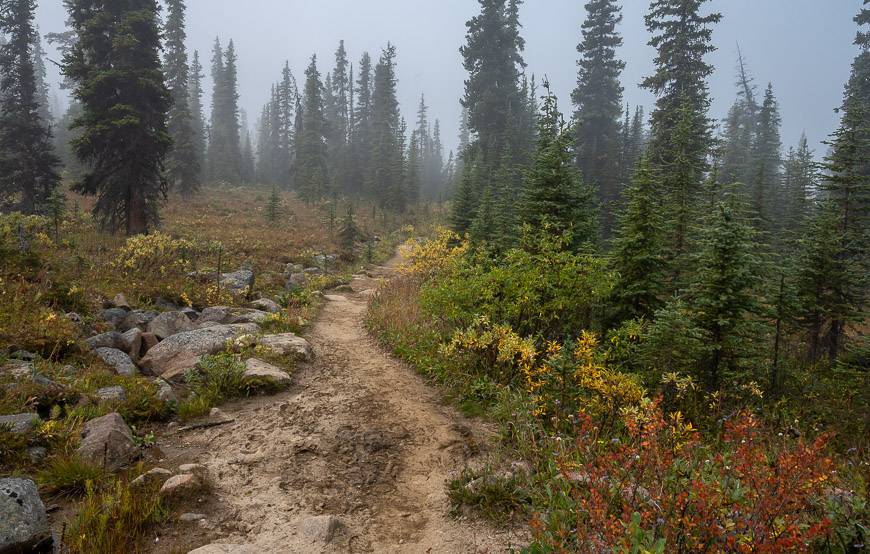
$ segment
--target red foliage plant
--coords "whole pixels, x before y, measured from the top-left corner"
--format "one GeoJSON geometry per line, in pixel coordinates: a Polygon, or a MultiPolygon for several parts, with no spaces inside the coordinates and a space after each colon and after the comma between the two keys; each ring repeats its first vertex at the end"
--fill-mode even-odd
{"type": "Polygon", "coordinates": [[[745,413],[726,423],[717,442],[702,442],[696,430],[677,413],[665,416],[658,400],[625,416],[625,430],[619,438],[603,439],[591,418],[581,415],[576,441],[560,453],[557,461],[563,485],[553,498],[548,514],[533,521],[537,542],[532,552],[693,552],[762,553],[805,552],[830,532],[830,525],[818,503],[836,475],[832,460],[824,455],[827,436],[821,436],[811,443],[765,433],[757,419],[745,413]]]}

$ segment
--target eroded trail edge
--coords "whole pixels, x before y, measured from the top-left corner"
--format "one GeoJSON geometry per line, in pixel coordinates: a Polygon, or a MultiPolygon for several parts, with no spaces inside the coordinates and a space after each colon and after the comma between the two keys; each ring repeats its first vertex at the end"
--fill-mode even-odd
{"type": "Polygon", "coordinates": [[[315,362],[297,369],[294,385],[286,393],[242,402],[223,408],[236,422],[230,426],[209,429],[184,439],[188,442],[179,446],[209,468],[215,484],[206,525],[215,542],[249,545],[259,552],[390,552],[427,553],[503,552],[517,543],[511,532],[492,528],[480,522],[452,519],[444,483],[477,457],[491,438],[485,427],[441,403],[438,393],[409,367],[386,354],[363,327],[367,304],[376,288],[395,273],[398,257],[386,265],[355,277],[350,291],[328,294],[322,312],[307,337],[316,352],[315,362]]]}

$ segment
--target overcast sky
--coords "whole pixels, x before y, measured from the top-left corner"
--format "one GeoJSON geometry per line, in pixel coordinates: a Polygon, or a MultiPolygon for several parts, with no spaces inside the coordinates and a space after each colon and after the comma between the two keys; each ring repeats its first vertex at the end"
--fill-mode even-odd
{"type": "MultiPolygon", "coordinates": [[[[404,117],[413,121],[421,92],[426,94],[432,117],[441,119],[446,147],[453,148],[457,141],[459,105],[465,75],[458,50],[465,40],[465,22],[479,10],[477,0],[188,0],[188,47],[199,50],[207,69],[214,37],[234,38],[239,57],[241,107],[247,111],[252,127],[269,93],[270,84],[278,79],[284,60],[288,60],[299,82],[311,53],[317,53],[321,71],[331,69],[338,40],[344,39],[352,60],[358,60],[363,51],[369,51],[375,59],[388,40],[398,47],[399,94],[404,117]]],[[[857,28],[852,20],[862,0],[712,0],[707,7],[721,12],[724,17],[713,33],[718,51],[708,57],[717,70],[711,80],[713,98],[712,117],[722,118],[733,100],[738,42],[760,89],[772,82],[782,110],[784,147],[794,144],[804,130],[820,154],[825,149],[817,144],[835,129],[838,119],[833,110],[839,105],[856,48],[852,44],[857,28]]],[[[525,54],[529,72],[548,77],[564,111],[569,111],[570,93],[576,78],[576,47],[585,13],[583,0],[527,0],[520,14],[527,46],[525,54]]],[[[622,78],[626,101],[650,110],[655,99],[636,85],[651,71],[654,53],[642,19],[650,3],[646,0],[624,0],[622,31],[625,43],[619,54],[628,63],[622,78]]],[[[65,15],[61,0],[39,0],[38,19],[42,33],[63,30],[65,15]]]]}

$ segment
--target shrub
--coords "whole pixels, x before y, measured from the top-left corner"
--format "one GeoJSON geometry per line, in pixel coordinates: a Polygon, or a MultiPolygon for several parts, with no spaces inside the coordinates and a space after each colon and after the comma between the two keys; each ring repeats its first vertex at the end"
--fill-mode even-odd
{"type": "Polygon", "coordinates": [[[243,380],[244,366],[236,355],[229,353],[222,353],[203,358],[195,369],[188,371],[185,375],[185,379],[190,389],[190,397],[179,405],[178,414],[181,419],[187,419],[204,415],[213,407],[230,399],[246,395],[246,388],[243,380]]]}

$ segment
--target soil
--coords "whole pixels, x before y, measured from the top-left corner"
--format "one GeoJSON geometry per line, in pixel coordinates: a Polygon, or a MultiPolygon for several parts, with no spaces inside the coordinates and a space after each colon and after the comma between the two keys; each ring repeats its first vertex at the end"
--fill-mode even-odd
{"type": "Polygon", "coordinates": [[[154,537],[151,552],[183,552],[212,542],[253,546],[252,552],[275,553],[496,553],[516,548],[522,540],[515,530],[494,528],[479,520],[451,517],[445,484],[467,466],[481,461],[493,432],[482,422],[469,419],[442,401],[440,394],[409,367],[388,355],[364,329],[364,316],[373,291],[392,275],[401,258],[397,257],[387,264],[355,277],[349,291],[328,293],[319,317],[306,336],[316,352],[315,362],[297,368],[291,389],[278,395],[254,398],[221,407],[222,412],[235,420],[232,424],[189,432],[178,431],[160,438],[157,445],[166,457],[161,464],[171,470],[181,463],[194,462],[207,466],[213,479],[213,489],[184,511],[204,514],[203,521],[188,523],[174,522],[154,537]]]}

